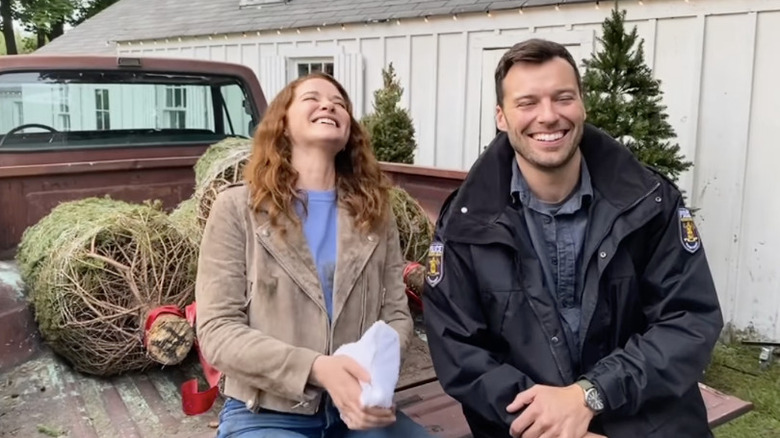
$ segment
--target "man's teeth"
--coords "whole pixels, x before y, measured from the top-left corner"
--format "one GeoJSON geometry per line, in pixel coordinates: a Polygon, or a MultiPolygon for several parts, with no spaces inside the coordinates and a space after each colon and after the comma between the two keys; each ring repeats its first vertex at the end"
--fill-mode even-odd
{"type": "Polygon", "coordinates": [[[549,141],[547,142],[555,141],[563,137],[565,134],[562,130],[554,133],[537,133],[532,136],[533,139],[539,141],[549,141]]]}
{"type": "Polygon", "coordinates": [[[333,126],[337,126],[336,122],[330,119],[320,118],[322,119],[319,119],[315,120],[315,123],[328,124],[333,126]]]}

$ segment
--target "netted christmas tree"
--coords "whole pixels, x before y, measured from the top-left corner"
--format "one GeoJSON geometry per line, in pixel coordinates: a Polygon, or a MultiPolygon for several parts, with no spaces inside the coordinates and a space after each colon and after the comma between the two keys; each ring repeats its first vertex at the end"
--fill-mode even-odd
{"type": "Polygon", "coordinates": [[[599,40],[603,47],[589,60],[583,60],[586,70],[583,80],[588,121],[608,133],[629,148],[640,161],[653,167],[673,180],[677,180],[679,174],[693,166],[681,153],[679,145],[673,142],[677,135],[667,120],[666,108],[662,103],[662,93],[659,80],[653,78],[651,69],[645,64],[642,39],[638,38],[636,26],[627,34],[624,24],[626,12],[617,10],[617,3],[610,16],[602,24],[603,34],[599,40]]]}
{"type": "Polygon", "coordinates": [[[415,132],[411,117],[406,110],[399,106],[400,101],[403,91],[397,78],[392,63],[382,72],[384,86],[374,92],[374,112],[365,116],[360,122],[369,131],[375,154],[378,160],[382,161],[412,164],[414,159],[414,150],[416,149],[415,132]]]}

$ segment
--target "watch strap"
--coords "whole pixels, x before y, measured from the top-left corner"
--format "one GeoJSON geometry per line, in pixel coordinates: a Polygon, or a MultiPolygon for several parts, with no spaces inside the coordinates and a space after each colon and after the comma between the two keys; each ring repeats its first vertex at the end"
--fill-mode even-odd
{"type": "Polygon", "coordinates": [[[586,392],[590,389],[595,387],[595,385],[586,379],[581,379],[576,382],[575,383],[579,386],[586,392]]]}

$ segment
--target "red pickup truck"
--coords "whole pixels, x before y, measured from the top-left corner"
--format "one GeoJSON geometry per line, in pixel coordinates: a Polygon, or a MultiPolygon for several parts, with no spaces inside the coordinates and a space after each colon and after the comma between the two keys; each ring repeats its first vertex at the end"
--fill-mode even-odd
{"type": "MultiPolygon", "coordinates": [[[[256,75],[246,67],[226,63],[150,58],[26,56],[0,56],[0,437],[65,436],[82,438],[101,437],[213,437],[220,401],[204,415],[191,417],[183,414],[179,389],[182,382],[196,376],[205,385],[196,357],[187,359],[182,365],[110,378],[99,378],[77,373],[40,341],[13,258],[22,232],[62,201],[109,194],[116,199],[136,202],[158,198],[170,209],[192,194],[194,182],[193,165],[208,146],[231,136],[248,137],[261,118],[267,103],[256,75]]],[[[436,382],[422,331],[414,342],[403,369],[396,398],[397,405],[437,435],[448,437],[470,436],[457,403],[444,394],[436,382]]],[[[446,195],[463,181],[465,172],[382,163],[387,174],[421,203],[431,218],[435,218],[446,195]]],[[[714,425],[750,408],[748,404],[729,405],[736,400],[704,388],[714,425]]]]}

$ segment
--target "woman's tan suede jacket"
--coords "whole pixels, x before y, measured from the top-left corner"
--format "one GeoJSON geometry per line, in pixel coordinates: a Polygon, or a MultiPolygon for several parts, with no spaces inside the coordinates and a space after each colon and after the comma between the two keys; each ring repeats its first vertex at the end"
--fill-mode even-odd
{"type": "Polygon", "coordinates": [[[333,319],[329,321],[317,272],[301,228],[289,228],[286,235],[271,227],[267,213],[253,211],[249,204],[249,189],[242,184],[222,190],[213,204],[201,243],[196,286],[198,342],[206,360],[225,375],[224,395],[246,402],[250,411],[261,408],[290,413],[311,414],[317,411],[323,390],[311,385],[308,381],[313,362],[319,355],[330,354],[343,344],[356,341],[376,320],[383,320],[399,333],[403,355],[413,329],[402,277],[404,262],[393,215],[389,214],[382,229],[367,234],[358,230],[346,210],[338,206],[337,259],[333,290],[333,319]]]}

